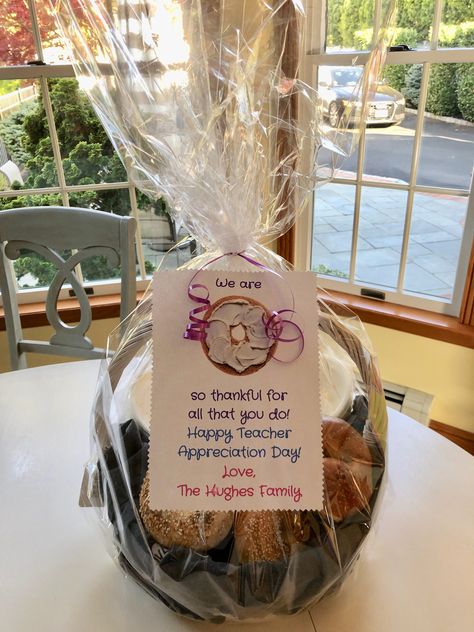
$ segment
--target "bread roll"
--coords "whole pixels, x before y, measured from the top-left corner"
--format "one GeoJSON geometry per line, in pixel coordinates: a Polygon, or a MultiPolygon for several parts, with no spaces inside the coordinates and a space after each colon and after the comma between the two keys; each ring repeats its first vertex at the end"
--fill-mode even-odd
{"type": "Polygon", "coordinates": [[[167,547],[180,546],[199,551],[203,551],[213,548],[219,544],[229,532],[233,523],[233,512],[215,512],[211,511],[199,512],[172,511],[166,510],[151,510],[149,504],[149,478],[147,474],[143,482],[140,494],[140,504],[139,511],[146,531],[161,545],[167,547]]]}
{"type": "Polygon", "coordinates": [[[244,512],[237,512],[234,527],[234,549],[239,562],[244,563],[263,561],[274,561],[288,557],[291,550],[291,545],[294,539],[287,511],[246,511],[244,512]]]}
{"type": "Polygon", "coordinates": [[[343,462],[333,458],[323,458],[323,464],[325,491],[325,500],[329,513],[336,522],[340,522],[354,512],[368,508],[369,501],[372,493],[372,488],[366,477],[351,469],[349,465],[343,462]]]}
{"type": "Polygon", "coordinates": [[[338,459],[348,463],[356,462],[366,464],[372,464],[372,459],[370,451],[363,437],[344,420],[331,417],[323,417],[322,421],[323,443],[323,449],[325,456],[338,459]]]}

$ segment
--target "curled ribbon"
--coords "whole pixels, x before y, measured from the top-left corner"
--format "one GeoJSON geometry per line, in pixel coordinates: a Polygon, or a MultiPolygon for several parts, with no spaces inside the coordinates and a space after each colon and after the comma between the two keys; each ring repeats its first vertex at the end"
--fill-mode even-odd
{"type": "Polygon", "coordinates": [[[297,314],[293,309],[281,309],[283,310],[273,311],[269,319],[265,321],[264,317],[262,318],[265,328],[266,335],[270,338],[277,342],[290,343],[300,341],[300,346],[294,357],[289,360],[282,360],[274,356],[273,359],[280,362],[291,362],[297,359],[303,351],[304,347],[304,337],[302,329],[297,324],[291,320],[281,318],[281,314],[288,313],[297,314]],[[296,330],[296,335],[291,338],[283,338],[282,335],[287,326],[292,327],[296,330]]]}
{"type": "MultiPolygon", "coordinates": [[[[189,311],[189,322],[183,335],[186,340],[201,341],[205,340],[209,323],[206,319],[197,316],[206,312],[211,305],[209,291],[206,286],[200,283],[193,283],[197,276],[205,267],[226,256],[238,256],[250,263],[281,278],[284,278],[277,272],[242,253],[226,253],[210,261],[197,271],[188,285],[188,297],[200,305],[189,311]],[[201,297],[195,290],[204,290],[206,295],[201,297]]],[[[273,356],[274,360],[281,362],[292,362],[300,356],[304,348],[304,337],[302,329],[293,321],[282,317],[283,314],[296,314],[294,309],[282,309],[273,312],[267,320],[263,315],[262,319],[267,337],[277,342],[287,343],[300,342],[300,346],[295,356],[289,360],[282,360],[273,356]],[[287,327],[293,327],[296,332],[295,337],[287,338],[281,337],[287,327]]]]}
{"type": "Polygon", "coordinates": [[[198,317],[197,315],[207,311],[210,305],[209,294],[207,287],[202,284],[192,284],[190,283],[188,287],[188,297],[195,302],[200,304],[200,306],[195,308],[190,311],[189,316],[190,321],[187,326],[183,337],[190,340],[200,341],[205,339],[206,335],[206,329],[209,325],[208,321],[198,317]],[[206,296],[202,297],[195,293],[196,289],[201,289],[205,290],[206,296]]]}

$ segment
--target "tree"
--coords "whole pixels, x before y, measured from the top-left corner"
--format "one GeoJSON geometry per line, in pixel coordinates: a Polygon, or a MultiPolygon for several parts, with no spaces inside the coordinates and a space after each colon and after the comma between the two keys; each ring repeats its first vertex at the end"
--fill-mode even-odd
{"type": "Polygon", "coordinates": [[[8,60],[9,64],[19,65],[24,64],[36,57],[32,32],[30,25],[30,17],[28,8],[26,3],[21,0],[3,0],[2,13],[2,19],[0,22],[0,60],[4,63],[8,60]]]}
{"type": "Polygon", "coordinates": [[[417,34],[417,45],[428,39],[433,20],[433,0],[398,0],[397,19],[397,26],[400,27],[414,29],[417,34]]]}
{"type": "Polygon", "coordinates": [[[366,29],[372,26],[373,22],[373,0],[344,0],[341,11],[340,30],[343,45],[347,47],[352,47],[355,40],[355,33],[360,30],[366,29]]]}
{"type": "MultiPolygon", "coordinates": [[[[126,172],[120,160],[86,97],[79,89],[77,82],[72,79],[51,79],[48,84],[66,182],[70,185],[82,185],[126,181],[126,172]]],[[[21,195],[21,188],[37,188],[57,186],[57,177],[47,118],[40,90],[37,102],[24,104],[22,108],[0,123],[0,135],[12,159],[20,166],[25,182],[23,187],[15,182],[11,188],[18,190],[19,195],[13,198],[0,198],[0,209],[34,206],[62,205],[59,194],[21,195]]],[[[106,190],[95,190],[70,193],[70,205],[103,210],[127,216],[130,211],[128,189],[106,190]]],[[[48,284],[54,274],[54,267],[34,253],[24,253],[15,264],[18,279],[28,271],[42,284],[48,284]]],[[[112,278],[119,276],[119,271],[109,266],[105,258],[95,257],[82,263],[83,276],[88,280],[112,278]]],[[[167,206],[164,200],[150,201],[144,194],[138,193],[137,200],[140,208],[150,208],[157,216],[166,213],[167,206]]],[[[151,272],[150,263],[146,271],[151,272]]]]}
{"type": "MultiPolygon", "coordinates": [[[[77,82],[72,79],[53,79],[48,83],[58,139],[63,161],[63,166],[66,182],[71,185],[84,185],[127,180],[125,170],[87,98],[79,89],[77,82]]],[[[4,123],[0,123],[0,133],[10,154],[17,164],[24,165],[27,175],[24,188],[37,188],[57,186],[57,177],[47,118],[41,93],[35,107],[27,106],[14,114],[4,123]]],[[[124,215],[129,213],[129,205],[126,194],[119,190],[92,191],[71,194],[71,204],[109,211],[124,215]]],[[[15,200],[15,206],[32,205],[31,196],[21,196],[23,200],[15,200]]],[[[57,203],[56,196],[45,200],[48,203],[57,203]]],[[[0,208],[12,200],[0,200],[0,208]]]]}
{"type": "Polygon", "coordinates": [[[467,20],[472,20],[474,13],[474,0],[445,0],[443,8],[443,12],[442,21],[446,23],[457,24],[467,20]]]}
{"type": "Polygon", "coordinates": [[[403,90],[402,90],[408,105],[417,108],[418,106],[421,82],[423,68],[422,64],[415,64],[410,67],[405,78],[405,85],[403,90]]]}
{"type": "MultiPolygon", "coordinates": [[[[30,15],[27,4],[24,0],[2,0],[2,18],[0,22],[0,64],[17,65],[22,65],[37,58],[32,29],[30,15]]],[[[56,28],[56,24],[52,9],[48,2],[36,2],[41,41],[48,46],[62,47],[60,38],[56,28]]],[[[78,19],[82,19],[83,15],[81,7],[81,0],[70,0],[78,19]]]]}
{"type": "Polygon", "coordinates": [[[344,0],[333,0],[329,2],[327,9],[327,43],[329,47],[342,45],[341,22],[341,18],[344,0]]]}

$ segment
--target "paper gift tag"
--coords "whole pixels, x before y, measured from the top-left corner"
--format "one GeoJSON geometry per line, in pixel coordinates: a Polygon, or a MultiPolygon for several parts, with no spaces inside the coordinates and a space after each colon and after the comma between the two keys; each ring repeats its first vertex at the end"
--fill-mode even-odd
{"type": "Polygon", "coordinates": [[[309,272],[228,272],[204,269],[199,271],[157,271],[153,279],[153,365],[151,430],[149,460],[151,509],[188,510],[210,510],[321,509],[323,496],[322,444],[318,373],[318,313],[315,275],[309,272]],[[190,340],[183,337],[191,315],[192,326],[203,329],[202,340],[190,340]]]}

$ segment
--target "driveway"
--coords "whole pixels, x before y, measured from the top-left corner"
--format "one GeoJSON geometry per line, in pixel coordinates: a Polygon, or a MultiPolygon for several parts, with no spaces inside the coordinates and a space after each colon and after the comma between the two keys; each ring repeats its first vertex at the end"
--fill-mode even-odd
{"type": "MultiPolygon", "coordinates": [[[[420,185],[452,188],[469,189],[474,160],[474,127],[436,120],[425,117],[417,181],[420,185]]],[[[412,157],[412,153],[416,122],[416,115],[408,111],[404,120],[400,126],[380,127],[371,127],[366,129],[366,152],[364,168],[364,174],[396,179],[408,183],[412,157]]],[[[357,151],[352,156],[343,162],[340,169],[355,173],[357,166],[357,151]]],[[[320,162],[324,162],[324,153],[321,151],[320,162]]]]}

